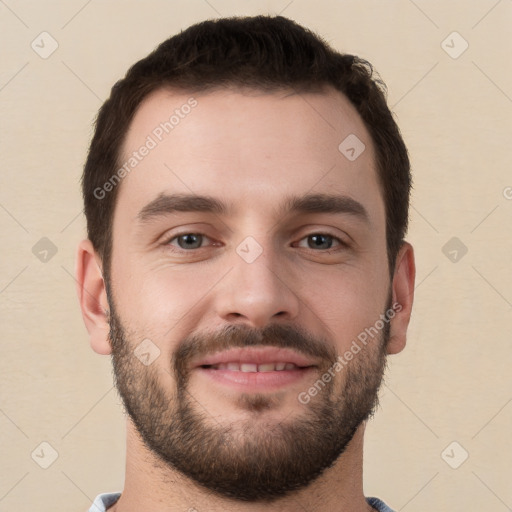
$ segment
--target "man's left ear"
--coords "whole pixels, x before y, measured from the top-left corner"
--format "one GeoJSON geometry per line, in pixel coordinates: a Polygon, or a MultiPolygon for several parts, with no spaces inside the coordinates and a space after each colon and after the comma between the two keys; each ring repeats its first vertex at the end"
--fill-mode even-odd
{"type": "Polygon", "coordinates": [[[414,250],[411,244],[407,242],[403,242],[396,259],[394,276],[392,286],[392,306],[395,311],[395,315],[390,322],[390,338],[387,345],[387,354],[395,354],[401,352],[404,348],[406,344],[406,335],[411,315],[414,296],[415,272],[414,250]]]}

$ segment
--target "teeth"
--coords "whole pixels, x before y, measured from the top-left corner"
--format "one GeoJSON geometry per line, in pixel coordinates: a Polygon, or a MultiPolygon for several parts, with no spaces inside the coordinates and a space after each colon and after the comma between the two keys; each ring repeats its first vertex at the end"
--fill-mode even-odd
{"type": "Polygon", "coordinates": [[[209,366],[211,369],[220,370],[238,371],[245,372],[269,372],[273,371],[294,370],[299,368],[293,363],[285,363],[281,362],[277,363],[267,363],[258,365],[253,363],[244,363],[240,364],[235,362],[231,362],[227,363],[221,363],[214,365],[209,366]]]}
{"type": "Polygon", "coordinates": [[[267,364],[262,364],[258,365],[258,371],[261,372],[266,372],[273,371],[276,369],[276,365],[274,363],[271,363],[267,364]]]}
{"type": "Polygon", "coordinates": [[[240,365],[240,370],[243,372],[257,372],[258,370],[258,365],[256,364],[250,364],[246,363],[240,365]]]}

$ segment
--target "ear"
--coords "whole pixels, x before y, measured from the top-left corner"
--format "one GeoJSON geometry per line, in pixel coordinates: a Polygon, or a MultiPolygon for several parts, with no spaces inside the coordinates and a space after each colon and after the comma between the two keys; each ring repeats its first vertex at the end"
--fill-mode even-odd
{"type": "Polygon", "coordinates": [[[107,355],[111,353],[111,349],[110,342],[108,338],[109,333],[108,314],[108,304],[105,285],[102,272],[100,257],[96,252],[90,240],[84,240],[78,245],[76,257],[76,266],[75,270],[77,286],[77,292],[84,322],[89,335],[91,347],[96,352],[103,355],[107,355]]]}
{"type": "Polygon", "coordinates": [[[396,260],[392,286],[392,306],[395,311],[395,315],[391,321],[390,328],[390,338],[388,342],[387,349],[387,354],[395,354],[401,352],[404,348],[406,344],[406,335],[411,315],[414,296],[415,270],[414,252],[412,246],[408,242],[404,242],[399,251],[396,260]]]}

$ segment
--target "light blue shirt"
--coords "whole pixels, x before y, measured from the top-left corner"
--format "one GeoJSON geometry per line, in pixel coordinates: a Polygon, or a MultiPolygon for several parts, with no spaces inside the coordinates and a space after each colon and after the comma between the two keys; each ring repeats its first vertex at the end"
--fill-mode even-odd
{"type": "MultiPolygon", "coordinates": [[[[104,493],[97,496],[88,512],[106,512],[107,508],[113,505],[121,496],[121,492],[115,492],[113,493],[104,493]]],[[[379,512],[395,512],[390,508],[383,502],[379,499],[374,497],[367,497],[366,499],[369,504],[379,512]]]]}

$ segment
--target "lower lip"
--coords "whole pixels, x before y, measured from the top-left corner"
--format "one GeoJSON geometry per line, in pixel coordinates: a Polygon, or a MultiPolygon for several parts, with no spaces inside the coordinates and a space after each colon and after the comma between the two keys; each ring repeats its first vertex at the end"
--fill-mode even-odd
{"type": "Polygon", "coordinates": [[[315,371],[314,366],[300,369],[263,372],[247,372],[227,370],[218,370],[203,368],[197,368],[196,370],[207,378],[215,381],[221,384],[243,391],[269,391],[276,390],[285,386],[297,383],[309,376],[315,371]]]}

